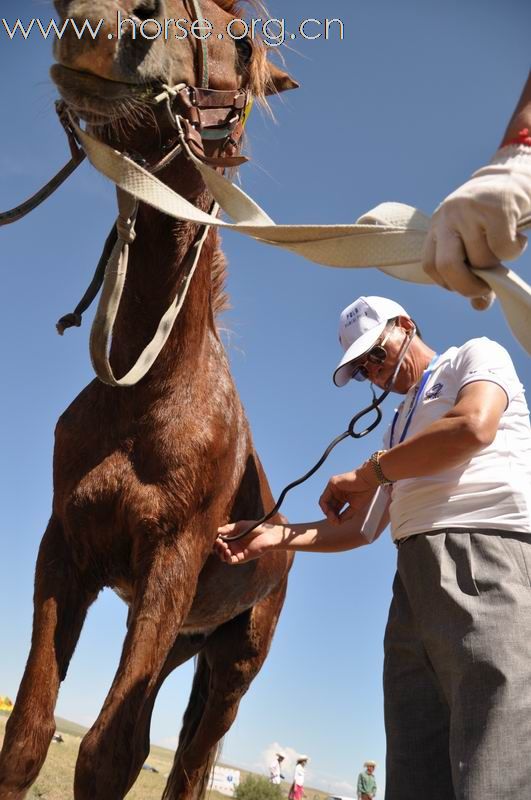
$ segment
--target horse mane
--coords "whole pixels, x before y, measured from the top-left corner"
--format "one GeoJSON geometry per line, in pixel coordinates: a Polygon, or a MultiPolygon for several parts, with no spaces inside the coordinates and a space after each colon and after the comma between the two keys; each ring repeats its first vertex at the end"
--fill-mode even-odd
{"type": "Polygon", "coordinates": [[[219,246],[219,242],[211,257],[211,296],[212,310],[215,318],[221,313],[230,308],[230,304],[229,297],[225,289],[227,270],[227,261],[225,255],[219,246]]]}

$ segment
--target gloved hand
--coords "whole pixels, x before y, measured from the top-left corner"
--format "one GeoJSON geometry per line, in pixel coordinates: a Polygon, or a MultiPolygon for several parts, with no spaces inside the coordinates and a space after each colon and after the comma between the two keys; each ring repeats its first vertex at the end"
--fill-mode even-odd
{"type": "Polygon", "coordinates": [[[484,310],[492,304],[495,296],[488,286],[471,272],[469,267],[486,268],[498,266],[502,260],[511,260],[521,255],[527,244],[526,236],[517,232],[517,225],[527,218],[531,219],[531,148],[523,145],[511,145],[500,149],[489,164],[479,170],[466,182],[444,200],[434,213],[423,251],[423,269],[439,285],[471,298],[473,308],[484,310]]]}

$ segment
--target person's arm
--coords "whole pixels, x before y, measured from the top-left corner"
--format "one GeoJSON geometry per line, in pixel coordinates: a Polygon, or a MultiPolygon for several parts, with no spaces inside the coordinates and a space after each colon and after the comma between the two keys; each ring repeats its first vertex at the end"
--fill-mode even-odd
{"type": "Polygon", "coordinates": [[[455,406],[445,416],[429,425],[426,429],[381,455],[380,462],[384,475],[392,481],[409,478],[433,475],[466,462],[478,452],[492,443],[496,435],[501,417],[507,406],[508,399],[504,390],[495,383],[487,381],[478,381],[467,385],[459,392],[455,406]]]}
{"type": "Polygon", "coordinates": [[[447,197],[434,213],[423,251],[423,267],[427,274],[442,287],[458,292],[473,299],[472,306],[481,310],[489,307],[494,297],[488,286],[470,271],[470,267],[487,268],[498,266],[502,260],[511,260],[521,255],[527,243],[526,237],[517,230],[519,224],[531,216],[531,72],[499,148],[490,164],[480,169],[466,182],[447,197]]]}
{"type": "MultiPolygon", "coordinates": [[[[482,380],[467,384],[459,393],[454,407],[440,419],[432,423],[419,433],[382,454],[379,461],[384,476],[391,481],[433,475],[464,463],[494,440],[502,414],[507,406],[508,398],[506,392],[496,383],[482,380]]],[[[356,470],[334,477],[329,482],[320,500],[320,506],[332,525],[357,514],[366,494],[368,485],[378,485],[378,479],[372,463],[366,462],[356,470]]]]}
{"type": "Polygon", "coordinates": [[[502,147],[507,143],[515,139],[522,130],[527,128],[531,137],[531,71],[523,89],[517,105],[505,132],[500,147],[502,147]]]}
{"type": "MultiPolygon", "coordinates": [[[[366,515],[366,508],[364,508],[340,525],[325,520],[315,522],[278,525],[264,524],[259,526],[248,536],[233,542],[225,542],[218,538],[215,544],[215,550],[221,559],[229,564],[241,564],[261,556],[269,550],[279,549],[291,551],[299,551],[329,553],[339,552],[356,548],[369,543],[360,531],[366,515]]],[[[249,521],[241,521],[223,526],[218,530],[218,535],[232,536],[241,533],[253,523],[249,521]]],[[[389,522],[388,507],[382,516],[373,541],[380,535],[389,522]]],[[[374,494],[374,488],[370,494],[369,502],[374,494]]]]}

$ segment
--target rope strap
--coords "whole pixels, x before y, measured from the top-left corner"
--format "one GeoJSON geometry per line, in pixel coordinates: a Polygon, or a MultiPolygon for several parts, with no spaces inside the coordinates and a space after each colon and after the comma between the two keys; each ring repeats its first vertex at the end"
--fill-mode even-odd
{"type": "MultiPolygon", "coordinates": [[[[116,377],[110,364],[110,356],[112,333],[118,312],[127,273],[129,248],[135,237],[134,228],[138,205],[134,197],[118,188],[117,193],[118,198],[119,214],[116,226],[118,237],[113,249],[106,268],[102,292],[90,335],[90,351],[92,363],[97,375],[104,383],[116,387],[126,387],[134,385],[145,376],[159,355],[169,336],[186,298],[190,284],[199,262],[203,245],[209,230],[209,226],[202,226],[192,246],[188,252],[183,266],[181,281],[174,300],[164,314],[152,339],[142,352],[133,367],[121,378],[116,377]]],[[[211,215],[215,215],[219,209],[215,204],[211,210],[211,215]]]]}
{"type": "Polygon", "coordinates": [[[6,225],[17,221],[25,216],[40,205],[45,200],[71,175],[85,157],[82,152],[77,160],[72,158],[49,182],[27,200],[12,209],[4,212],[0,212],[0,226],[6,225]]]}
{"type": "Polygon", "coordinates": [[[43,187],[26,201],[10,210],[0,213],[0,227],[17,221],[25,216],[37,207],[53,193],[74,171],[85,158],[85,154],[79,146],[74,133],[71,117],[63,101],[56,101],[55,108],[60,122],[67,136],[71,157],[70,161],[43,187]]]}
{"type": "Polygon", "coordinates": [[[116,225],[113,226],[107,238],[92,280],[89,286],[74,311],[61,317],[56,324],[57,331],[61,336],[69,327],[80,327],[82,322],[82,316],[91,304],[97,295],[103,283],[105,274],[105,269],[117,239],[116,225]]]}
{"type": "MultiPolygon", "coordinates": [[[[336,267],[375,267],[396,278],[415,283],[435,285],[422,268],[421,257],[423,245],[431,219],[413,207],[398,203],[384,203],[359,218],[355,225],[277,225],[254,200],[216,171],[201,163],[181,140],[189,158],[200,172],[207,187],[220,207],[234,222],[228,223],[198,209],[130,159],[92,137],[75,125],[75,130],[92,165],[124,191],[173,218],[204,225],[229,229],[262,242],[294,252],[318,264],[336,267]]],[[[512,332],[527,352],[531,354],[531,327],[528,323],[531,313],[531,287],[512,271],[501,265],[496,268],[472,271],[495,291],[512,332]]],[[[531,220],[527,219],[518,228],[522,230],[531,226],[531,220]]]]}

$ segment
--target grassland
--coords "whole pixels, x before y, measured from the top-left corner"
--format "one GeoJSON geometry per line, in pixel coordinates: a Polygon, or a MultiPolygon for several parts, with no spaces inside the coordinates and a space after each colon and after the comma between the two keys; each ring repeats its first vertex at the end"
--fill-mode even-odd
{"type": "MultiPolygon", "coordinates": [[[[65,742],[58,744],[52,742],[45,763],[37,780],[28,793],[28,800],[72,800],[72,792],[75,764],[81,739],[87,729],[79,725],[56,717],[57,732],[62,735],[65,742]]],[[[167,776],[171,768],[174,753],[170,750],[153,745],[147,763],[160,771],[155,773],[142,770],[134,786],[127,796],[127,800],[160,800],[167,776]]],[[[326,794],[318,790],[306,789],[306,800],[324,800],[326,794]]],[[[3,741],[7,713],[0,711],[0,746],[3,741]]],[[[206,800],[228,800],[222,794],[211,790],[207,794],[206,800]]],[[[242,778],[247,774],[245,770],[241,770],[242,778]]],[[[285,786],[287,796],[288,785],[285,786]]]]}

